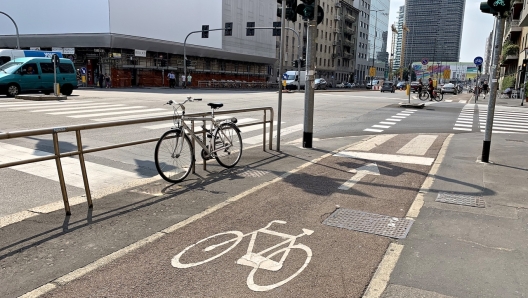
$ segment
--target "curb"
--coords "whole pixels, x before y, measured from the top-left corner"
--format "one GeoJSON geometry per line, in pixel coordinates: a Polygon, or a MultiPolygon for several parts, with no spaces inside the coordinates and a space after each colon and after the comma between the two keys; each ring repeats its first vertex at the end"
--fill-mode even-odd
{"type": "Polygon", "coordinates": [[[16,94],[15,99],[29,100],[38,101],[43,101],[62,100],[67,100],[67,96],[63,95],[56,96],[54,95],[17,95],[16,94]]]}

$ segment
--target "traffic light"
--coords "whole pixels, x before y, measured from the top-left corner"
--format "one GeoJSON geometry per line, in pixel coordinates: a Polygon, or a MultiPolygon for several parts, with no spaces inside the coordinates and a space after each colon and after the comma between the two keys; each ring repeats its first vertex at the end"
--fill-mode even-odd
{"type": "Polygon", "coordinates": [[[286,3],[286,14],[285,19],[290,21],[292,22],[296,22],[297,20],[297,15],[296,11],[297,7],[297,0],[287,0],[286,3]]]}
{"type": "Polygon", "coordinates": [[[299,64],[299,60],[294,60],[293,62],[293,66],[294,68],[298,68],[299,64]]]}
{"type": "MultiPolygon", "coordinates": [[[[302,16],[304,20],[313,20],[315,17],[315,6],[314,4],[315,0],[300,0],[303,2],[297,6],[296,10],[297,14],[301,15],[302,16]]],[[[324,17],[324,12],[323,8],[319,5],[318,6],[317,24],[319,24],[323,21],[324,17]]]]}
{"type": "Polygon", "coordinates": [[[301,62],[301,66],[302,68],[306,67],[306,60],[305,59],[301,59],[300,62],[301,62]]]}
{"type": "Polygon", "coordinates": [[[523,59],[522,64],[521,70],[524,71],[528,70],[527,69],[528,59],[523,59]]]}
{"type": "Polygon", "coordinates": [[[254,36],[255,30],[256,29],[251,29],[255,27],[255,22],[247,22],[246,31],[246,36],[254,36]]]}
{"type": "Polygon", "coordinates": [[[498,15],[498,12],[494,10],[489,6],[487,2],[481,2],[480,7],[481,12],[494,15],[494,16],[498,15]]]}
{"type": "Polygon", "coordinates": [[[209,36],[209,25],[202,25],[202,38],[208,38],[209,36]]]}
{"type": "Polygon", "coordinates": [[[505,12],[510,11],[511,5],[511,0],[487,0],[487,3],[490,8],[495,11],[502,15],[505,12]]]}
{"type": "Polygon", "coordinates": [[[233,24],[232,22],[226,22],[225,25],[224,30],[225,28],[225,36],[232,36],[232,32],[233,24]]]}
{"type": "Polygon", "coordinates": [[[191,65],[191,60],[187,59],[185,61],[185,65],[188,67],[192,66],[191,65]]]}
{"type": "Polygon", "coordinates": [[[480,72],[482,71],[482,65],[478,65],[477,68],[479,73],[480,72]]]}
{"type": "Polygon", "coordinates": [[[281,36],[281,22],[273,22],[273,27],[274,27],[272,31],[272,36],[281,36]]]}

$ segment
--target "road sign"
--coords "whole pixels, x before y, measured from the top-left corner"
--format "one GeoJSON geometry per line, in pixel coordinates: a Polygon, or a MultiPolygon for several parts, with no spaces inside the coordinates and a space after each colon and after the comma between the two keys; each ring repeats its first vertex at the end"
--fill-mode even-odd
{"type": "Polygon", "coordinates": [[[483,58],[479,56],[478,55],[475,59],[474,57],[474,64],[477,65],[477,66],[482,64],[483,62],[483,58]]]}
{"type": "Polygon", "coordinates": [[[81,75],[86,75],[87,71],[88,70],[84,67],[83,66],[80,70],[81,75]]]}
{"type": "Polygon", "coordinates": [[[423,59],[422,60],[422,65],[427,65],[429,61],[425,58],[423,59]]]}
{"type": "Polygon", "coordinates": [[[285,80],[289,79],[288,78],[288,76],[286,73],[282,75],[282,79],[285,80]]]}
{"type": "Polygon", "coordinates": [[[369,76],[373,77],[374,76],[376,75],[376,69],[375,67],[371,67],[369,70],[369,76]]]}
{"type": "Polygon", "coordinates": [[[449,69],[445,69],[447,70],[444,70],[443,74],[443,78],[446,79],[450,79],[451,77],[451,70],[449,69]]]}

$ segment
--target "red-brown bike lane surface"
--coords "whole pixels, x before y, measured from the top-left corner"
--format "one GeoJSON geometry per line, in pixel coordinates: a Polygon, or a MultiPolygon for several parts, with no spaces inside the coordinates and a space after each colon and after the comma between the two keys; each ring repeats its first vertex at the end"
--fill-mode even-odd
{"type": "Polygon", "coordinates": [[[338,210],[354,210],[403,219],[432,165],[426,163],[413,163],[413,159],[431,161],[436,157],[447,135],[438,135],[430,142],[430,146],[418,156],[408,155],[418,135],[398,135],[384,140],[381,144],[359,149],[349,148],[340,154],[327,157],[286,177],[250,193],[215,211],[195,220],[124,256],[71,282],[59,286],[44,297],[315,297],[361,297],[369,283],[393,238],[326,225],[322,222],[338,210]],[[409,157],[390,161],[395,155],[409,157]]]}

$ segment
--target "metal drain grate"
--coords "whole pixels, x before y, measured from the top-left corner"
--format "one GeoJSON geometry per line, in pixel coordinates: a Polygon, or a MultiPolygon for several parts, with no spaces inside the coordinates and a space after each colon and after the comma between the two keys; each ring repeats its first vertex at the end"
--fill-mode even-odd
{"type": "Polygon", "coordinates": [[[482,197],[476,196],[471,196],[458,194],[441,192],[441,194],[440,192],[435,200],[435,201],[445,203],[454,204],[473,207],[485,208],[485,202],[482,197]]]}
{"type": "Polygon", "coordinates": [[[411,219],[405,219],[370,213],[349,209],[340,208],[331,214],[328,218],[323,221],[323,224],[336,227],[368,233],[399,239],[407,238],[406,237],[414,221],[411,219]]]}
{"type": "Polygon", "coordinates": [[[256,178],[261,177],[269,173],[269,171],[252,169],[248,168],[245,168],[234,171],[234,173],[238,176],[245,177],[256,178]]]}

